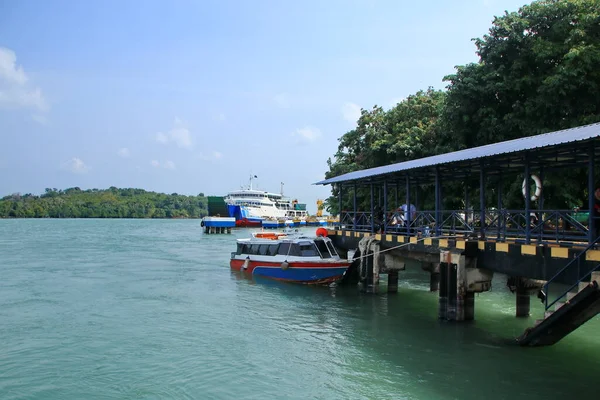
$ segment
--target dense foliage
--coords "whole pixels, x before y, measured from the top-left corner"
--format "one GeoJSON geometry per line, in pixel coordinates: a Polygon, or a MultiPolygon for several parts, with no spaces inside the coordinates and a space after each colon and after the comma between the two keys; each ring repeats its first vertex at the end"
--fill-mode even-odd
{"type": "Polygon", "coordinates": [[[173,218],[199,218],[207,215],[207,202],[203,194],[196,196],[186,196],[175,193],[169,194],[150,192],[140,189],[127,188],[123,189],[112,187],[106,190],[95,189],[85,190],[75,187],[64,190],[47,188],[41,196],[29,194],[22,195],[14,194],[0,199],[0,218],[14,217],[21,218],[173,218]]]}
{"type": "MultiPolygon", "coordinates": [[[[411,95],[388,111],[376,106],[371,110],[363,110],[356,127],[342,136],[334,159],[329,159],[326,179],[349,172],[542,133],[600,121],[600,0],[544,0],[525,5],[516,12],[506,12],[503,16],[495,18],[488,34],[475,41],[480,62],[456,67],[455,73],[444,78],[448,83],[446,91],[427,90],[411,95]]],[[[587,181],[586,170],[575,170],[556,178],[549,177],[545,183],[546,206],[565,206],[584,198],[587,181]]],[[[522,176],[505,183],[507,204],[523,202],[520,195],[522,176]]],[[[444,188],[445,200],[461,199],[464,190],[459,183],[444,188]]],[[[332,187],[332,196],[326,202],[328,211],[337,215],[339,206],[337,198],[338,188],[332,187]]],[[[364,189],[359,189],[362,204],[366,204],[369,196],[364,189]]],[[[424,187],[422,198],[431,199],[431,188],[424,187]]]]}

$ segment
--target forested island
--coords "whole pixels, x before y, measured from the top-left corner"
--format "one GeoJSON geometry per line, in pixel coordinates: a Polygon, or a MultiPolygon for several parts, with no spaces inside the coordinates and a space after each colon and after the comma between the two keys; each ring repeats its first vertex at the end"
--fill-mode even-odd
{"type": "MultiPolygon", "coordinates": [[[[363,109],[356,127],[340,137],[337,153],[328,161],[327,179],[354,171],[391,164],[592,123],[600,122],[600,8],[598,0],[545,0],[535,2],[495,18],[487,35],[474,40],[479,62],[455,66],[455,72],[442,78],[447,83],[446,90],[424,89],[410,95],[389,110],[376,105],[371,109],[363,109]]],[[[557,175],[546,175],[544,182],[545,207],[568,208],[587,202],[587,170],[574,169],[557,175]]],[[[502,182],[505,189],[504,204],[509,207],[522,207],[521,183],[523,175],[502,182]]],[[[448,183],[444,188],[444,202],[448,209],[460,208],[465,191],[464,184],[448,183]]],[[[433,187],[418,187],[423,209],[433,209],[433,187]]],[[[338,188],[334,186],[332,196],[326,200],[326,209],[333,214],[339,213],[338,188]]],[[[359,209],[370,209],[369,188],[358,188],[359,209]]],[[[497,182],[489,182],[490,203],[494,199],[497,182]]],[[[352,210],[352,196],[346,195],[343,207],[352,210]]],[[[477,202],[478,194],[475,188],[470,195],[477,202]]]]}
{"type": "Polygon", "coordinates": [[[207,198],[201,193],[196,196],[188,196],[175,193],[169,194],[150,192],[140,189],[111,187],[105,190],[95,189],[83,190],[77,187],[62,190],[47,188],[43,194],[39,195],[17,193],[3,197],[0,201],[0,218],[200,218],[207,215],[207,198]]]}

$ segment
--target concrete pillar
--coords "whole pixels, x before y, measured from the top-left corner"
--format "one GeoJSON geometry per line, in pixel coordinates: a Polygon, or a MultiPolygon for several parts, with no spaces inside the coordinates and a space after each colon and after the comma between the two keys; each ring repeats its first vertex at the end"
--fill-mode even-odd
{"type": "MultiPolygon", "coordinates": [[[[448,292],[447,313],[447,319],[453,321],[462,320],[461,315],[457,312],[462,309],[462,304],[459,304],[459,300],[458,296],[459,292],[458,283],[458,275],[457,277],[458,268],[457,264],[449,262],[448,265],[447,272],[448,276],[447,281],[448,292]]],[[[462,297],[460,300],[462,301],[462,297]]]]}
{"type": "Polygon", "coordinates": [[[474,320],[475,304],[475,299],[474,292],[467,292],[465,293],[464,302],[464,320],[467,321],[474,320]]]}
{"type": "Polygon", "coordinates": [[[438,315],[439,319],[447,320],[448,290],[448,263],[440,263],[439,284],[439,292],[438,315]]]}
{"type": "Polygon", "coordinates": [[[388,285],[387,289],[388,293],[397,293],[398,291],[398,282],[399,272],[396,270],[390,270],[388,274],[388,285]]]}
{"type": "Polygon", "coordinates": [[[440,253],[439,298],[439,308],[438,312],[439,318],[451,321],[457,321],[472,320],[474,317],[474,292],[467,292],[467,266],[466,257],[459,253],[448,251],[443,251],[440,253]]]}
{"type": "Polygon", "coordinates": [[[371,238],[363,238],[359,243],[359,251],[366,256],[361,258],[360,267],[360,283],[359,287],[364,291],[368,293],[378,293],[380,290],[380,275],[379,277],[380,269],[380,247],[378,242],[376,242],[374,238],[370,237],[371,238]]]}
{"type": "Polygon", "coordinates": [[[518,284],[516,292],[516,317],[528,317],[530,313],[530,297],[527,290],[526,290],[519,285],[518,284]]]}
{"type": "Polygon", "coordinates": [[[430,291],[433,292],[440,290],[440,272],[431,272],[430,275],[430,291]]]}

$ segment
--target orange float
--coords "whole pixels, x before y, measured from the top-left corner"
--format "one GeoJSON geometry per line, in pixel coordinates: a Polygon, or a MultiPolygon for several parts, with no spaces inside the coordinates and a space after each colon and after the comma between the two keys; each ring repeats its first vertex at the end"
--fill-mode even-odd
{"type": "Polygon", "coordinates": [[[321,227],[317,229],[316,232],[317,237],[327,237],[328,235],[328,233],[327,229],[321,227]]]}

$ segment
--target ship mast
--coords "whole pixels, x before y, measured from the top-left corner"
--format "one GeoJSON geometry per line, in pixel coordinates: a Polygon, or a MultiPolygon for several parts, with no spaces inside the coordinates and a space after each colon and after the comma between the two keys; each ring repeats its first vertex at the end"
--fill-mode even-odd
{"type": "Polygon", "coordinates": [[[281,186],[280,193],[283,198],[284,193],[283,190],[284,183],[282,181],[280,184],[281,186]]]}

